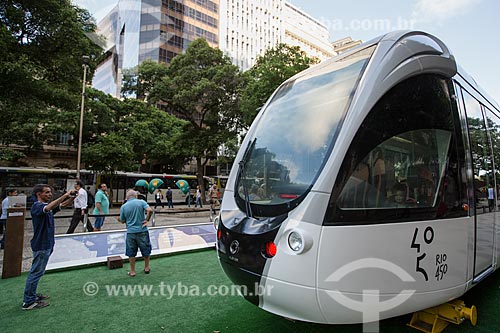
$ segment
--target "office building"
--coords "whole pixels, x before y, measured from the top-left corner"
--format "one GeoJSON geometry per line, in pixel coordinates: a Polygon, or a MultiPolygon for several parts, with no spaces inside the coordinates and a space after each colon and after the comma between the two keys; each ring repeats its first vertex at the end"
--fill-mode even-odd
{"type": "Polygon", "coordinates": [[[98,66],[93,79],[93,87],[119,98],[124,70],[134,69],[145,60],[169,63],[173,57],[185,51],[190,43],[197,38],[205,38],[211,47],[218,47],[218,35],[219,7],[218,0],[187,0],[183,1],[169,0],[121,0],[98,24],[98,30],[106,39],[106,57],[98,66]]]}

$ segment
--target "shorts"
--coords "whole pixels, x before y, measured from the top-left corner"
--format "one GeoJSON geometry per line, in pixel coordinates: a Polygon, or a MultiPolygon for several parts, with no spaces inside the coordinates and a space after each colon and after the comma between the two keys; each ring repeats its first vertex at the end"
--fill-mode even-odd
{"type": "Polygon", "coordinates": [[[137,254],[138,247],[139,248],[143,257],[149,257],[151,253],[152,247],[150,241],[149,232],[147,231],[137,233],[127,233],[126,240],[126,256],[131,257],[135,257],[137,254]]]}

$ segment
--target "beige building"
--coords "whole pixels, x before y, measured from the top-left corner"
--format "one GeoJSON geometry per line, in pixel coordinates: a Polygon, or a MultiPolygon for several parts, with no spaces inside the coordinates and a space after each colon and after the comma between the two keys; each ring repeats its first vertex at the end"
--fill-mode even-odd
{"type": "Polygon", "coordinates": [[[297,7],[285,1],[283,15],[284,36],[283,42],[292,46],[298,46],[310,57],[315,57],[322,61],[336,55],[333,47],[329,40],[330,37],[328,29],[326,26],[297,7]]]}
{"type": "Polygon", "coordinates": [[[363,41],[359,40],[353,41],[351,37],[346,37],[333,42],[332,41],[332,45],[336,53],[339,54],[357,46],[363,43],[361,42],[363,41]]]}
{"type": "Polygon", "coordinates": [[[33,150],[25,153],[25,147],[10,145],[7,148],[23,152],[27,156],[20,159],[14,163],[5,161],[0,161],[0,166],[11,166],[32,167],[61,168],[76,169],[77,159],[77,149],[66,144],[62,144],[58,145],[43,145],[40,150],[33,150]]]}
{"type": "Polygon", "coordinates": [[[283,0],[220,0],[220,49],[230,57],[233,63],[243,70],[247,70],[254,65],[257,57],[263,55],[267,49],[274,47],[280,43],[284,43],[294,46],[298,46],[309,56],[324,60],[336,54],[329,40],[329,33],[326,26],[299,8],[283,0]]]}

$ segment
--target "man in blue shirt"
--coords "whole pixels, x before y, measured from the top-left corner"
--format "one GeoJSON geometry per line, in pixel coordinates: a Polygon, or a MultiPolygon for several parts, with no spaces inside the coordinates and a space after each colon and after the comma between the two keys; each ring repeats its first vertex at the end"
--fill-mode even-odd
{"type": "Polygon", "coordinates": [[[148,204],[143,200],[139,200],[137,191],[131,189],[126,192],[126,202],[120,209],[120,220],[122,223],[126,223],[127,228],[126,249],[126,254],[129,258],[130,266],[129,276],[133,277],[136,275],[135,266],[136,257],[138,248],[139,248],[145,261],[144,273],[149,274],[150,270],[149,262],[150,264],[151,245],[147,225],[151,217],[152,210],[148,204]]]}
{"type": "Polygon", "coordinates": [[[104,183],[99,184],[99,189],[95,196],[95,207],[93,213],[94,215],[98,215],[100,216],[95,218],[94,231],[101,231],[105,219],[105,215],[109,214],[109,200],[106,191],[108,186],[104,183]]]}
{"type": "Polygon", "coordinates": [[[64,207],[70,205],[76,195],[73,191],[69,191],[54,201],[50,202],[53,196],[51,187],[46,184],[39,184],[34,186],[33,193],[37,200],[32,205],[31,212],[33,227],[33,237],[31,241],[31,246],[33,253],[33,257],[32,266],[28,275],[24,292],[24,301],[22,307],[23,310],[29,310],[41,308],[48,306],[49,304],[42,301],[50,297],[36,293],[38,282],[44,274],[49,258],[53,251],[55,240],[54,214],[60,210],[60,206],[64,207]]]}

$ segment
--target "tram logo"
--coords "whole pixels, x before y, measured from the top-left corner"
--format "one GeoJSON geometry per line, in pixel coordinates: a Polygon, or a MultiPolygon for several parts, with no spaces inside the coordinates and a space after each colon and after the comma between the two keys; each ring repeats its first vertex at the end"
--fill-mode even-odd
{"type": "Polygon", "coordinates": [[[234,240],[230,245],[230,246],[229,250],[232,255],[234,255],[238,253],[239,251],[239,242],[236,240],[234,240]]]}
{"type": "MultiPolygon", "coordinates": [[[[341,290],[333,290],[327,294],[340,304],[350,309],[362,313],[364,325],[364,332],[378,332],[378,322],[380,318],[380,313],[394,308],[400,305],[410,298],[417,290],[402,290],[399,294],[394,297],[380,302],[380,290],[363,290],[361,302],[346,296],[341,290]],[[376,325],[376,327],[371,326],[376,325]]],[[[354,261],[341,267],[331,274],[325,281],[328,282],[338,282],[351,273],[361,269],[374,268],[387,271],[395,275],[403,282],[415,282],[415,279],[405,270],[399,266],[389,261],[377,258],[367,258],[354,261]]]]}

